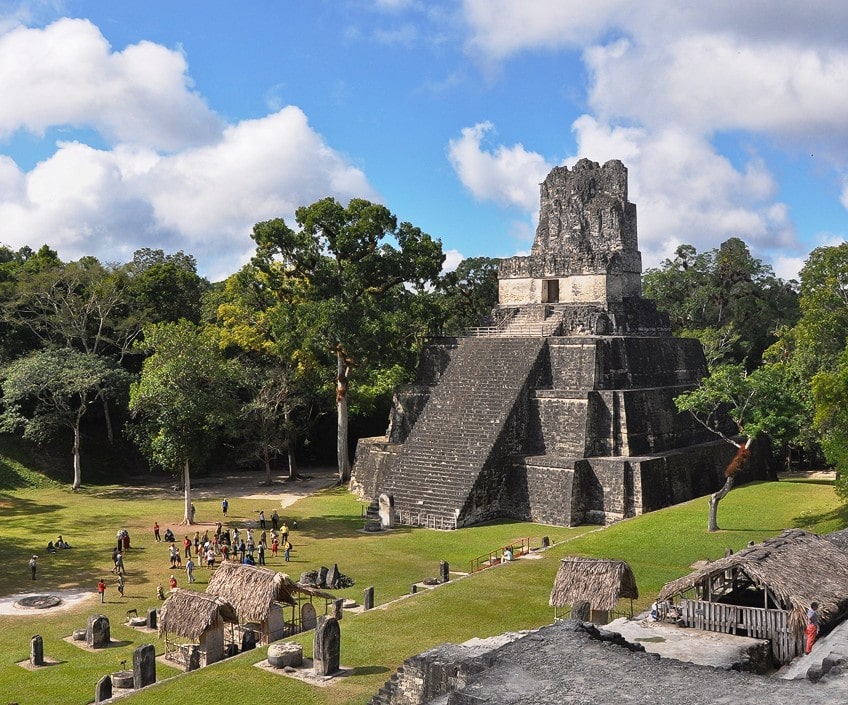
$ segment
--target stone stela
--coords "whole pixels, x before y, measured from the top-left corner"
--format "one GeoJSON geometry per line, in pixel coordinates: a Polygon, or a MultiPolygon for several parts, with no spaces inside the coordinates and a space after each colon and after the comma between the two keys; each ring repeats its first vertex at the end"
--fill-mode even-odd
{"type": "MultiPolygon", "coordinates": [[[[434,339],[422,352],[416,382],[396,389],[386,436],[359,439],[350,490],[371,501],[368,519],[385,527],[395,522],[448,530],[500,517],[566,526],[587,523],[610,523],[716,491],[724,482],[723,472],[735,450],[675,408],[674,397],[696,386],[707,370],[700,341],[672,337],[667,317],[642,295],[635,205],[628,200],[627,168],[617,159],[601,165],[583,158],[571,169],[557,166],[540,185],[540,220],[530,255],[502,260],[499,269],[499,303],[486,321],[463,337],[434,339]]],[[[741,481],[768,477],[763,457],[754,448],[752,464],[741,481]]]]}

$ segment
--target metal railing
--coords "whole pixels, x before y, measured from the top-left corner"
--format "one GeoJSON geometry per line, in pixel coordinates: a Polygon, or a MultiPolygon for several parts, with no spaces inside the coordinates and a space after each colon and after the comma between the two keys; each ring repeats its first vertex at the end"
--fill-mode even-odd
{"type": "Polygon", "coordinates": [[[457,526],[457,517],[455,516],[448,518],[442,515],[437,515],[424,512],[409,510],[397,510],[395,513],[395,519],[396,523],[403,525],[417,526],[425,528],[448,530],[456,530],[457,526]]]}

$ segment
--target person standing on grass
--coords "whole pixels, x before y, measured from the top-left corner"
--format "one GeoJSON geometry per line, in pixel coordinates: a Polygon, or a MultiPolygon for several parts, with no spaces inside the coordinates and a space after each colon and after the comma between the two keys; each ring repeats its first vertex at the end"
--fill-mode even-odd
{"type": "Polygon", "coordinates": [[[286,540],[283,545],[284,549],[284,560],[289,563],[290,560],[290,553],[292,546],[290,542],[286,540]]]}
{"type": "Polygon", "coordinates": [[[279,516],[277,510],[275,509],[272,514],[271,519],[272,525],[272,529],[275,531],[279,528],[279,516]]]}
{"type": "Polygon", "coordinates": [[[171,575],[169,579],[169,589],[173,591],[177,588],[177,581],[174,575],[171,575]]]}
{"type": "Polygon", "coordinates": [[[266,520],[264,510],[260,510],[259,513],[259,522],[260,528],[264,530],[266,527],[266,520]]]}
{"type": "Polygon", "coordinates": [[[119,575],[117,579],[117,588],[119,593],[122,600],[124,596],[124,579],[123,575],[119,575]]]}
{"type": "Polygon", "coordinates": [[[193,572],[195,565],[191,558],[186,561],[185,570],[187,574],[187,578],[189,583],[194,583],[194,577],[193,572]]]}
{"type": "Polygon", "coordinates": [[[187,534],[184,538],[183,542],[185,557],[187,558],[191,558],[191,550],[192,542],[187,534]]]}
{"type": "Polygon", "coordinates": [[[105,602],[105,595],[106,585],[103,579],[101,578],[97,586],[97,589],[100,596],[100,600],[101,604],[105,602]]]}
{"type": "Polygon", "coordinates": [[[29,561],[29,566],[31,570],[32,580],[36,580],[37,564],[37,555],[32,555],[29,561]]]}
{"type": "Polygon", "coordinates": [[[159,522],[154,521],[153,529],[154,533],[155,542],[159,542],[161,541],[160,532],[160,527],[158,523],[159,522]]]}
{"type": "Polygon", "coordinates": [[[227,499],[225,498],[224,498],[221,504],[223,516],[227,518],[228,508],[229,504],[227,499]]]}

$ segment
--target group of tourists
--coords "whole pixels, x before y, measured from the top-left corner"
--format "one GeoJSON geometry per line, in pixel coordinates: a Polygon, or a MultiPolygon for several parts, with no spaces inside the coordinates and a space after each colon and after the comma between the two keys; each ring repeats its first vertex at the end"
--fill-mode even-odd
{"type": "MultiPolygon", "coordinates": [[[[154,540],[168,542],[169,564],[170,569],[184,569],[189,583],[195,582],[194,571],[199,566],[213,569],[218,559],[222,561],[235,561],[249,565],[266,565],[266,556],[268,552],[275,558],[282,552],[285,561],[290,561],[292,545],[289,539],[290,529],[286,522],[281,520],[276,509],[271,516],[271,529],[266,531],[264,511],[259,510],[259,530],[258,537],[251,526],[241,530],[236,526],[231,530],[223,527],[220,521],[216,522],[215,532],[210,535],[210,530],[196,531],[193,536],[185,535],[180,545],[169,527],[162,536],[159,524],[155,521],[153,525],[154,540]]],[[[229,505],[225,498],[222,503],[222,511],[225,516],[229,505]]]]}

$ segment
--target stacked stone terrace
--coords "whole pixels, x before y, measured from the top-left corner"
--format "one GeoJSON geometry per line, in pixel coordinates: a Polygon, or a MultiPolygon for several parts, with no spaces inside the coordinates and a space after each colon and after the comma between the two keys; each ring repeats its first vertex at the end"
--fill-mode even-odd
{"type": "Polygon", "coordinates": [[[673,397],[697,384],[707,370],[700,342],[671,337],[666,318],[641,293],[641,260],[636,237],[636,207],[627,200],[627,169],[618,161],[597,164],[583,159],[573,169],[555,168],[542,184],[540,221],[531,255],[504,260],[499,271],[499,305],[492,314],[494,325],[473,330],[473,337],[434,340],[424,350],[416,383],[397,390],[387,436],[359,441],[351,488],[372,501],[382,494],[392,495],[398,522],[451,529],[497,517],[511,517],[561,525],[614,521],[712,492],[723,484],[723,470],[735,450],[677,411],[673,397]]]}

